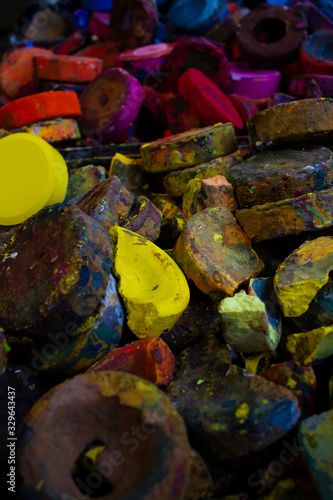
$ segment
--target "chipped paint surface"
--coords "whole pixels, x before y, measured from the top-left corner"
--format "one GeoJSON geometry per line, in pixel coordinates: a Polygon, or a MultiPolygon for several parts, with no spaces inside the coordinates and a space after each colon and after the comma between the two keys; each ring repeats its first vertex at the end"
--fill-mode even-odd
{"type": "Polygon", "coordinates": [[[246,283],[251,278],[257,276],[263,268],[263,263],[251,247],[250,242],[243,232],[230,211],[225,208],[211,208],[197,213],[187,223],[174,248],[173,255],[176,261],[184,271],[188,278],[193,280],[197,287],[205,293],[218,293],[222,299],[224,295],[231,296],[242,283],[246,283]]]}

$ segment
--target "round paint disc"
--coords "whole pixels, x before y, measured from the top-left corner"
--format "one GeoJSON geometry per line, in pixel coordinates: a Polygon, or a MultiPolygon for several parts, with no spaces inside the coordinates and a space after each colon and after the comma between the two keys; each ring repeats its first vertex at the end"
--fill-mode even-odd
{"type": "Polygon", "coordinates": [[[80,103],[77,94],[73,91],[50,91],[28,96],[11,102],[4,106],[0,110],[0,127],[6,130],[12,130],[41,121],[57,118],[77,118],[81,116],[81,112],[80,103]]]}
{"type": "Polygon", "coordinates": [[[8,226],[20,223],[47,205],[62,202],[67,190],[68,176],[66,164],[60,153],[42,139],[26,132],[11,135],[0,140],[0,155],[1,159],[0,174],[0,225],[8,226]]]}
{"type": "Polygon", "coordinates": [[[281,73],[276,70],[254,69],[249,66],[246,62],[230,62],[231,80],[227,88],[227,94],[236,94],[248,97],[254,99],[261,99],[270,97],[274,93],[278,91],[281,78],[281,73]]]}
{"type": "Polygon", "coordinates": [[[82,117],[79,123],[82,134],[88,136],[97,132],[100,138],[106,141],[115,142],[119,141],[129,127],[137,117],[143,101],[143,92],[141,84],[132,76],[126,71],[120,68],[112,68],[103,72],[92,82],[86,88],[80,96],[80,101],[82,109],[82,117]]]}

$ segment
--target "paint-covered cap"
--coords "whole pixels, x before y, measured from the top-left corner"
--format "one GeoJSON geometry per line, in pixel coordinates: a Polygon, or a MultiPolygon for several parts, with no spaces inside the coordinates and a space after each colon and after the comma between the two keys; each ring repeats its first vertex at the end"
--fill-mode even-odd
{"type": "Polygon", "coordinates": [[[14,225],[20,223],[44,207],[55,203],[62,202],[66,194],[68,179],[67,167],[65,161],[58,151],[44,140],[29,133],[17,133],[0,140],[0,225],[14,225]]]}

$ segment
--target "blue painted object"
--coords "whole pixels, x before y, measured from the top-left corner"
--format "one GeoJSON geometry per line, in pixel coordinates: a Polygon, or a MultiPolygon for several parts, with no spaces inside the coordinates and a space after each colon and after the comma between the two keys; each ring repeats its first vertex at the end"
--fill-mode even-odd
{"type": "Polygon", "coordinates": [[[229,15],[229,11],[226,0],[177,0],[171,7],[166,16],[168,22],[176,31],[180,31],[199,36],[205,34],[214,26],[223,20],[229,15]]]}
{"type": "Polygon", "coordinates": [[[162,43],[160,42],[166,43],[171,41],[172,34],[171,33],[163,23],[159,22],[158,25],[156,35],[155,43],[162,43]]]}
{"type": "Polygon", "coordinates": [[[72,19],[75,25],[78,29],[86,29],[88,24],[90,15],[88,11],[84,9],[79,9],[73,13],[72,19]]]}
{"type": "Polygon", "coordinates": [[[105,11],[109,12],[111,8],[112,2],[112,0],[81,0],[81,4],[83,8],[93,11],[105,11]]]}
{"type": "Polygon", "coordinates": [[[333,20],[333,0],[312,0],[312,4],[313,3],[327,16],[332,20],[333,20]]]}
{"type": "Polygon", "coordinates": [[[267,0],[266,2],[267,4],[283,6],[291,6],[291,5],[293,2],[293,0],[267,0]]]}

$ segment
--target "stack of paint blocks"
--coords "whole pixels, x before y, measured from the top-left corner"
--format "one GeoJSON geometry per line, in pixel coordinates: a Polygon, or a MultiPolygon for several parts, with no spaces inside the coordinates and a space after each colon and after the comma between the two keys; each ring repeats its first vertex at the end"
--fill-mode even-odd
{"type": "Polygon", "coordinates": [[[333,67],[330,49],[333,38],[333,12],[328,2],[303,0],[262,2],[251,1],[127,0],[57,1],[30,6],[0,49],[0,324],[1,404],[8,410],[8,386],[16,396],[16,433],[7,435],[15,414],[9,409],[1,435],[0,471],[9,478],[6,488],[26,499],[171,499],[198,500],[204,498],[227,500],[328,499],[333,497],[333,357],[333,235],[333,67]],[[14,466],[8,460],[8,439],[15,452],[10,451],[14,466]]]}

